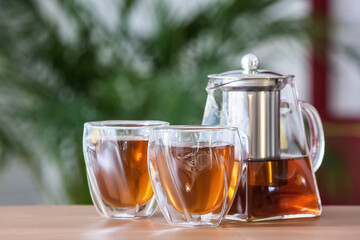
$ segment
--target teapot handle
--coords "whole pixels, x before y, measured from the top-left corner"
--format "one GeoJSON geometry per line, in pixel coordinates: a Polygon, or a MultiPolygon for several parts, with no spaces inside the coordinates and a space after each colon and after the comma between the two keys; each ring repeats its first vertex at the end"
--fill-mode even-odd
{"type": "Polygon", "coordinates": [[[323,160],[325,147],[325,141],[323,128],[321,120],[318,111],[311,104],[301,101],[300,100],[300,105],[303,112],[304,112],[308,122],[309,123],[310,133],[311,134],[309,147],[310,149],[310,159],[312,160],[314,171],[318,170],[323,160]]]}

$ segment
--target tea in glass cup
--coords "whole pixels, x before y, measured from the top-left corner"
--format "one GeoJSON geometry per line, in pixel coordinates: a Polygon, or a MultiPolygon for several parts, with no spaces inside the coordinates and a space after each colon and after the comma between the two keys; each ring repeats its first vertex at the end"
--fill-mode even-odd
{"type": "Polygon", "coordinates": [[[177,226],[218,226],[229,209],[238,185],[241,163],[240,158],[237,129],[230,127],[184,126],[167,126],[154,128],[149,140],[148,163],[151,181],[158,203],[163,214],[169,224],[177,226]]]}
{"type": "Polygon", "coordinates": [[[84,128],[83,147],[86,165],[88,181],[91,195],[94,204],[99,213],[106,217],[113,218],[131,218],[151,216],[157,207],[154,195],[152,189],[148,173],[147,158],[148,140],[151,130],[155,126],[165,126],[169,123],[160,121],[102,121],[100,122],[91,122],[85,123],[84,128]]]}

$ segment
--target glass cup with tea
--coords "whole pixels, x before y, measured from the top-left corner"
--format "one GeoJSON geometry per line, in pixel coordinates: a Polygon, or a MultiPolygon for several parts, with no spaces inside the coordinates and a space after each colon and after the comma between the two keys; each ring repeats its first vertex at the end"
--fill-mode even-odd
{"type": "Polygon", "coordinates": [[[160,208],[169,225],[190,227],[197,226],[218,226],[230,207],[237,189],[241,166],[239,136],[236,128],[231,127],[199,126],[166,126],[154,128],[149,140],[148,160],[149,172],[152,185],[160,208]]]}
{"type": "Polygon", "coordinates": [[[98,212],[102,215],[109,218],[134,218],[151,216],[155,211],[157,206],[151,185],[148,173],[147,160],[148,140],[152,128],[156,126],[166,126],[170,124],[162,121],[101,121],[97,122],[88,122],[84,124],[83,147],[90,193],[94,204],[98,212]]]}

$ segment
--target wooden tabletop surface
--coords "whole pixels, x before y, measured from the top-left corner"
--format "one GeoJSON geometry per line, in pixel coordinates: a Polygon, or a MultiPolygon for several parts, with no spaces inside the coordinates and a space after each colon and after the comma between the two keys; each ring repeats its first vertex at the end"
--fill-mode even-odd
{"type": "Polygon", "coordinates": [[[244,239],[248,240],[255,239],[274,239],[278,240],[285,239],[338,239],[342,240],[349,239],[360,239],[360,206],[325,206],[321,217],[315,218],[272,221],[253,223],[245,223],[229,221],[224,221],[218,228],[177,228],[169,226],[161,214],[157,213],[152,218],[133,220],[112,220],[100,217],[92,205],[69,206],[6,206],[0,207],[0,240],[25,239],[29,240],[34,239],[38,240],[47,239],[96,239],[100,240],[107,239],[167,239],[172,240],[183,239],[244,239]]]}

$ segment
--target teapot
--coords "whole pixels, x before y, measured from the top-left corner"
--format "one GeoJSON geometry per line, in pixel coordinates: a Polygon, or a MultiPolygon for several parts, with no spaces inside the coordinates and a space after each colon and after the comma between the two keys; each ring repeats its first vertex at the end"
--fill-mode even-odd
{"type": "Polygon", "coordinates": [[[208,94],[202,124],[207,125],[227,125],[237,127],[243,151],[242,156],[241,178],[231,207],[226,218],[243,221],[257,221],[305,217],[313,217],[321,215],[322,209],[319,193],[314,172],[319,168],[323,160],[325,143],[323,129],[319,114],[313,106],[308,103],[299,100],[293,75],[284,75],[270,71],[258,69],[259,60],[254,54],[246,54],[241,60],[242,70],[229,71],[224,73],[208,75],[209,80],[206,89],[208,94]]]}

